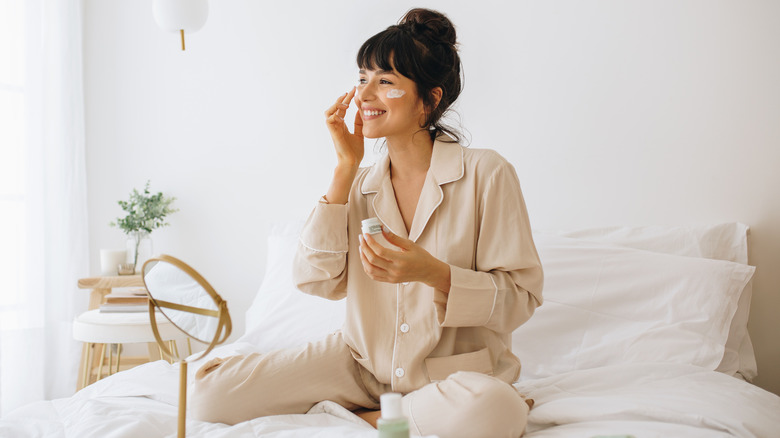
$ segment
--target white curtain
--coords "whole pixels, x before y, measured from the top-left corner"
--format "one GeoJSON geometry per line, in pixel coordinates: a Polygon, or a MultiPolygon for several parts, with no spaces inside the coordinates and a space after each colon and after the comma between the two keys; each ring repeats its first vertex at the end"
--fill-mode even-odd
{"type": "Polygon", "coordinates": [[[6,148],[21,148],[19,193],[7,198],[13,201],[20,220],[12,222],[14,227],[0,230],[0,252],[13,252],[13,257],[3,257],[2,279],[6,279],[0,302],[0,414],[33,401],[70,396],[75,392],[81,345],[71,338],[72,319],[86,308],[88,292],[76,289],[77,279],[88,275],[88,250],[82,61],[82,0],[21,0],[24,10],[24,63],[22,84],[24,137],[18,145],[2,145],[6,148]]]}

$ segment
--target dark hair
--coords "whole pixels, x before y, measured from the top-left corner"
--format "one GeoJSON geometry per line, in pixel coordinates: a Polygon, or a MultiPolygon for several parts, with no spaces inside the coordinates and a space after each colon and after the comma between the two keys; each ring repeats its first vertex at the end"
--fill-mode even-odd
{"type": "Polygon", "coordinates": [[[397,25],[393,25],[367,40],[358,51],[357,62],[359,68],[389,70],[395,69],[398,73],[416,82],[418,95],[422,98],[426,117],[424,127],[428,129],[432,140],[441,132],[448,134],[459,142],[460,136],[456,130],[441,123],[441,118],[458,97],[462,89],[461,64],[456,45],[456,34],[454,26],[446,16],[439,12],[427,9],[416,8],[408,11],[397,25]],[[437,105],[431,92],[435,87],[440,87],[443,91],[441,99],[437,105]]]}

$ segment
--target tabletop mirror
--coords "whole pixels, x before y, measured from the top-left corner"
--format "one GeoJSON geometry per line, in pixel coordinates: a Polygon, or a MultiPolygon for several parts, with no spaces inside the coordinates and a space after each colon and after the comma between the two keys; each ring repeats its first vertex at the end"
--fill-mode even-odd
{"type": "Polygon", "coordinates": [[[156,321],[155,312],[159,312],[186,336],[208,346],[194,361],[205,356],[217,345],[225,341],[231,333],[231,322],[226,303],[200,274],[181,260],[167,255],[160,255],[150,259],[142,266],[143,279],[149,298],[149,312],[151,327],[158,345],[163,353],[173,361],[179,360],[180,366],[179,413],[178,424],[178,437],[185,437],[186,416],[187,359],[178,355],[178,349],[171,348],[160,336],[156,321]]]}

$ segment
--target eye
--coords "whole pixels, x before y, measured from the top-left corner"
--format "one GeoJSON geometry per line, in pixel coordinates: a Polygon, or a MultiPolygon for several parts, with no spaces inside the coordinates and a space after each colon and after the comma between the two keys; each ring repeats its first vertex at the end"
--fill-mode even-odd
{"type": "Polygon", "coordinates": [[[385,84],[392,85],[392,82],[389,81],[385,79],[381,79],[380,82],[380,84],[385,84]]]}
{"type": "Polygon", "coordinates": [[[366,84],[367,82],[366,78],[364,78],[360,77],[358,82],[360,83],[358,84],[366,84]]]}

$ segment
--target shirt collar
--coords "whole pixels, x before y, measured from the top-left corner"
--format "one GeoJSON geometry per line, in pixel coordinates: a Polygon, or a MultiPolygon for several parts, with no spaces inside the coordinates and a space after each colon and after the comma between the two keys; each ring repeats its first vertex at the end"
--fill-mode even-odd
{"type": "Polygon", "coordinates": [[[398,208],[389,172],[390,162],[388,154],[379,160],[369,171],[361,187],[361,191],[364,195],[375,194],[371,202],[372,213],[377,217],[395,234],[415,241],[421,235],[433,213],[443,201],[444,195],[441,185],[460,180],[464,174],[464,167],[463,148],[449,137],[441,136],[434,142],[431,161],[415,212],[411,227],[408,233],[398,208]]]}
{"type": "MultiPolygon", "coordinates": [[[[464,174],[464,166],[462,146],[445,134],[441,134],[434,142],[430,166],[428,172],[437,185],[441,185],[461,179],[464,174]]],[[[389,155],[385,154],[381,159],[374,164],[367,174],[361,186],[361,190],[362,194],[376,193],[380,190],[383,181],[390,178],[390,162],[389,155]]]]}

